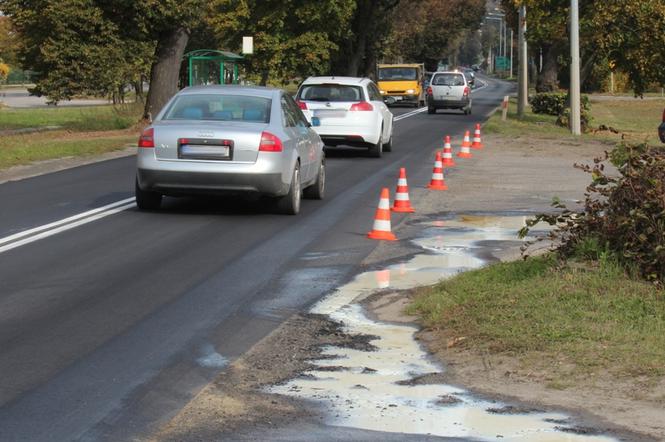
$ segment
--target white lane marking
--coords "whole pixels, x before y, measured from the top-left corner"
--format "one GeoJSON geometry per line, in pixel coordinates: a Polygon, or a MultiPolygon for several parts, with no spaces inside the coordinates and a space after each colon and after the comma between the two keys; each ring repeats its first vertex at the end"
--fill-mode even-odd
{"type": "Polygon", "coordinates": [[[428,109],[425,107],[423,107],[409,112],[405,114],[403,114],[398,116],[393,119],[394,122],[399,121],[403,119],[408,118],[422,112],[426,111],[428,109]]]}
{"type": "Polygon", "coordinates": [[[481,81],[483,84],[483,86],[477,88],[472,90],[471,92],[472,94],[489,86],[487,82],[481,81]]]}
{"type": "Polygon", "coordinates": [[[5,244],[0,247],[0,253],[4,252],[74,228],[97,220],[113,214],[118,213],[136,207],[135,198],[128,198],[111,204],[58,221],[26,231],[22,232],[0,239],[0,244],[5,244]]]}
{"type": "Polygon", "coordinates": [[[122,200],[84,212],[78,214],[64,219],[23,231],[17,233],[0,239],[0,245],[2,245],[16,240],[23,237],[32,235],[42,231],[46,230],[90,216],[113,208],[128,203],[132,202],[136,199],[133,197],[122,200]]]}

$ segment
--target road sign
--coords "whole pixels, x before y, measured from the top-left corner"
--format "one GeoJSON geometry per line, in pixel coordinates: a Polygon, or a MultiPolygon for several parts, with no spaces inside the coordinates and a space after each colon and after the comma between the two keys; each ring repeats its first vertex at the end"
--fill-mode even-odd
{"type": "Polygon", "coordinates": [[[510,67],[510,57],[498,56],[495,59],[495,69],[498,70],[508,70],[510,67]]]}

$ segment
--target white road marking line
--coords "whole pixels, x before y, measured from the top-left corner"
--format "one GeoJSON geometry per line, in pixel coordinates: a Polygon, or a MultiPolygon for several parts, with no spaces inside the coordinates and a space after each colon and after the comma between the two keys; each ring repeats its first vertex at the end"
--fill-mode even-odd
{"type": "Polygon", "coordinates": [[[423,112],[427,110],[426,106],[409,112],[408,113],[404,114],[398,116],[393,119],[394,122],[402,120],[423,112]]]}
{"type": "Polygon", "coordinates": [[[0,253],[2,253],[15,248],[71,229],[97,220],[113,214],[118,213],[136,206],[135,198],[129,198],[93,210],[81,213],[65,219],[32,229],[25,231],[0,239],[0,253]]]}

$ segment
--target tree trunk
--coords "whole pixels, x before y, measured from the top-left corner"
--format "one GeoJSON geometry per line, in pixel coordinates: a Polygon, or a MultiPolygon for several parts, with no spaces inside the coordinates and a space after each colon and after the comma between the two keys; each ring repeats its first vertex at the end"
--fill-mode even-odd
{"type": "Polygon", "coordinates": [[[587,81],[595,65],[596,58],[595,53],[590,53],[584,55],[588,55],[587,56],[580,73],[580,83],[584,91],[587,81]]]}
{"type": "Polygon", "coordinates": [[[268,71],[270,70],[266,69],[262,71],[261,74],[260,86],[267,86],[268,81],[270,72],[268,71]]]}
{"type": "Polygon", "coordinates": [[[177,28],[161,34],[155,50],[155,58],[151,67],[150,80],[150,85],[144,111],[144,118],[150,119],[156,115],[168,101],[178,90],[178,81],[182,58],[189,39],[189,31],[184,28],[177,28]]]}
{"type": "Polygon", "coordinates": [[[543,66],[542,70],[538,76],[536,86],[536,91],[539,93],[557,91],[559,86],[558,79],[559,68],[558,61],[559,50],[555,44],[544,48],[543,55],[543,66]]]}
{"type": "Polygon", "coordinates": [[[347,76],[356,77],[358,76],[360,70],[361,64],[365,56],[366,44],[366,32],[361,32],[349,62],[346,74],[347,76]]]}

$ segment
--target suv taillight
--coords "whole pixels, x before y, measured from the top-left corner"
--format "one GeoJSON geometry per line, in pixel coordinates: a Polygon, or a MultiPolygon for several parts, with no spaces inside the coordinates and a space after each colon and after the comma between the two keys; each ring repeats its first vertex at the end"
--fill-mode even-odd
{"type": "Polygon", "coordinates": [[[372,105],[368,102],[364,101],[356,103],[355,103],[350,107],[350,111],[373,111],[374,109],[372,105]]]}
{"type": "Polygon", "coordinates": [[[261,135],[261,139],[259,147],[259,151],[266,152],[283,152],[283,146],[281,140],[276,136],[269,132],[265,131],[261,135]]]}
{"type": "Polygon", "coordinates": [[[428,86],[426,91],[427,95],[433,95],[433,91],[431,86],[428,86]]]}
{"type": "Polygon", "coordinates": [[[469,95],[470,91],[470,88],[467,86],[466,86],[463,93],[465,96],[469,95]]]}
{"type": "Polygon", "coordinates": [[[154,128],[148,128],[143,131],[138,141],[138,146],[141,148],[155,148],[154,139],[154,128]]]}
{"type": "Polygon", "coordinates": [[[302,101],[298,100],[296,102],[302,111],[303,110],[307,110],[308,108],[306,103],[302,101]]]}

